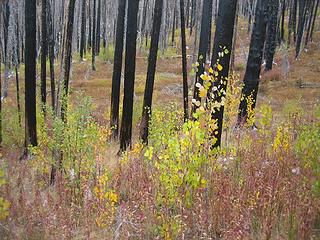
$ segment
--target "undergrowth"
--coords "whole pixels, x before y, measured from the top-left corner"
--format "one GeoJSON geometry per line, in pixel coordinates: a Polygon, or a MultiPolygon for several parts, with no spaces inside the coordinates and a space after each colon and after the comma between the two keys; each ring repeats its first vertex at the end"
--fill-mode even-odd
{"type": "MultiPolygon", "coordinates": [[[[216,150],[212,149],[212,131],[216,130],[215,123],[211,121],[210,112],[201,107],[197,121],[182,122],[183,115],[178,106],[156,107],[153,111],[150,127],[149,145],[145,146],[138,142],[128,151],[118,158],[110,154],[113,144],[109,139],[110,131],[107,127],[99,125],[92,116],[94,105],[92,99],[82,95],[72,103],[68,103],[67,122],[63,122],[48,109],[46,116],[38,114],[38,123],[39,147],[30,149],[32,153],[28,160],[21,162],[1,156],[3,165],[0,175],[1,196],[0,201],[0,235],[8,239],[19,239],[23,236],[34,239],[183,239],[309,239],[317,237],[314,229],[319,229],[320,198],[320,163],[319,159],[320,145],[320,119],[319,108],[315,110],[313,115],[307,117],[300,112],[300,108],[287,106],[283,110],[279,119],[274,116],[272,107],[268,105],[261,106],[257,109],[255,123],[259,129],[239,129],[232,127],[237,114],[237,106],[241,87],[236,77],[229,79],[228,97],[224,101],[226,109],[224,140],[223,148],[216,150]],[[50,172],[54,165],[58,170],[55,184],[50,186],[50,172]],[[110,167],[108,163],[117,160],[115,167],[110,167]]],[[[11,138],[9,145],[21,138],[19,131],[6,128],[4,138],[11,138]]]]}

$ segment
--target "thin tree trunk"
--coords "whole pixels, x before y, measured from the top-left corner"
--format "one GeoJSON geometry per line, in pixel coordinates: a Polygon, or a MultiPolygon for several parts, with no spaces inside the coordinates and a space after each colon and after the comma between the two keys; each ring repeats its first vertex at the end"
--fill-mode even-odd
{"type": "Polygon", "coordinates": [[[83,61],[85,45],[86,38],[85,33],[86,35],[86,0],[82,0],[81,20],[81,32],[80,49],[80,60],[83,61]]]}
{"type": "Polygon", "coordinates": [[[316,6],[315,8],[315,12],[313,18],[311,30],[310,35],[310,39],[312,43],[313,40],[313,34],[314,30],[315,22],[317,16],[319,3],[319,0],[317,0],[316,6]]]}
{"type": "Polygon", "coordinates": [[[152,102],[154,83],[156,69],[157,59],[158,48],[160,33],[162,18],[162,14],[163,0],[156,0],[155,5],[153,21],[153,25],[151,39],[151,43],[148,64],[148,68],[144,96],[143,108],[141,124],[140,133],[140,137],[144,143],[148,143],[149,127],[149,123],[151,115],[152,102]]]}
{"type": "Polygon", "coordinates": [[[93,19],[92,36],[92,70],[95,71],[96,69],[95,63],[96,49],[96,0],[93,0],[93,11],[92,9],[93,15],[93,19]]]}
{"type": "Polygon", "coordinates": [[[16,82],[16,98],[17,104],[18,118],[18,122],[20,127],[22,126],[21,123],[21,115],[20,98],[20,93],[19,80],[18,69],[18,65],[15,66],[16,82]]]}
{"type": "Polygon", "coordinates": [[[119,124],[119,109],[120,93],[121,77],[123,56],[124,36],[126,5],[126,0],[119,0],[117,21],[116,32],[115,50],[114,55],[114,60],[113,71],[112,82],[111,105],[111,109],[110,124],[112,131],[112,135],[114,139],[118,138],[119,124]]]}
{"type": "Polygon", "coordinates": [[[41,16],[41,95],[42,109],[45,113],[46,103],[46,75],[47,67],[46,69],[47,51],[48,47],[47,38],[47,0],[42,0],[42,6],[41,4],[42,9],[41,16]]]}
{"type": "Polygon", "coordinates": [[[55,98],[56,98],[55,93],[55,78],[54,61],[55,57],[54,52],[55,43],[54,34],[54,14],[52,14],[51,9],[51,3],[48,7],[49,27],[49,52],[50,72],[50,79],[51,95],[51,99],[52,109],[55,113],[56,111],[55,107],[56,109],[55,98]]]}
{"type": "Polygon", "coordinates": [[[184,113],[184,121],[186,121],[189,119],[189,115],[188,96],[188,84],[187,65],[187,61],[186,46],[186,42],[185,23],[185,18],[184,14],[185,10],[184,5],[184,0],[180,0],[180,10],[181,34],[182,54],[182,63],[183,83],[183,93],[184,113]]]}

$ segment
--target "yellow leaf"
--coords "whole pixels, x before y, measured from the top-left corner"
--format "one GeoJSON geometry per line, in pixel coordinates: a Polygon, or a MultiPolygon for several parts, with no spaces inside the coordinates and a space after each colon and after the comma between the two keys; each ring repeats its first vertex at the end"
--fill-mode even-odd
{"type": "Polygon", "coordinates": [[[221,64],[218,64],[217,67],[218,70],[221,71],[223,70],[223,68],[221,64]]]}

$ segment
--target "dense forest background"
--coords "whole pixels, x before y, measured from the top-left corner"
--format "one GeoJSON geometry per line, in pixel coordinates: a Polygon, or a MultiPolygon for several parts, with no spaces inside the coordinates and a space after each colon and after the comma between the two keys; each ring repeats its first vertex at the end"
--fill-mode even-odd
{"type": "Polygon", "coordinates": [[[271,239],[318,239],[320,226],[320,104],[320,41],[319,0],[50,0],[0,0],[0,235],[5,239],[271,239]]]}

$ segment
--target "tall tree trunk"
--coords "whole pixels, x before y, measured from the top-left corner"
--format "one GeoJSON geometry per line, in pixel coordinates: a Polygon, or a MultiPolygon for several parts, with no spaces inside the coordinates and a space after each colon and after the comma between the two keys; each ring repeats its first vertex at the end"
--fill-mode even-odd
{"type": "Polygon", "coordinates": [[[101,0],[98,0],[98,7],[97,12],[98,10],[97,16],[96,37],[96,55],[99,55],[100,51],[100,44],[101,40],[100,42],[101,32],[101,0]]]}
{"type": "MultiPolygon", "coordinates": [[[[1,69],[2,65],[2,43],[0,40],[0,148],[2,145],[2,139],[3,141],[2,134],[2,73],[1,69]]],[[[2,11],[2,3],[0,3],[0,27],[2,23],[1,13],[2,11]]]]}
{"type": "Polygon", "coordinates": [[[110,122],[112,133],[114,139],[118,138],[119,120],[119,105],[120,93],[121,77],[123,56],[124,36],[124,30],[126,7],[126,0],[119,0],[118,7],[118,14],[117,19],[115,48],[114,57],[113,73],[112,80],[111,106],[111,111],[110,122]]]}
{"type": "MultiPolygon", "coordinates": [[[[203,81],[200,76],[204,73],[207,56],[207,50],[209,47],[209,42],[208,33],[211,33],[211,26],[210,22],[212,18],[212,1],[210,0],[204,0],[203,4],[202,15],[201,26],[200,35],[200,39],[198,55],[198,60],[199,66],[196,75],[193,98],[197,101],[201,101],[201,99],[199,95],[199,88],[196,87],[197,83],[199,83],[203,86],[203,81]]],[[[192,113],[195,113],[198,107],[194,104],[193,103],[192,109],[192,113]]]]}
{"type": "Polygon", "coordinates": [[[96,69],[95,63],[96,49],[96,0],[93,0],[93,11],[92,9],[93,15],[93,19],[92,36],[92,70],[95,71],[96,69]]]}
{"type": "Polygon", "coordinates": [[[173,17],[172,27],[172,31],[171,35],[172,33],[171,40],[172,46],[176,45],[175,44],[175,38],[176,24],[176,20],[177,16],[176,15],[177,11],[176,7],[177,9],[177,1],[175,0],[175,3],[173,13],[174,14],[173,17]]]}
{"type": "MultiPolygon", "coordinates": [[[[65,52],[63,64],[64,64],[64,77],[63,81],[64,95],[67,97],[69,93],[69,88],[70,74],[72,58],[72,44],[73,30],[74,20],[75,4],[76,0],[70,0],[69,2],[68,11],[66,31],[65,42],[65,52]]],[[[63,122],[66,122],[67,101],[63,101],[65,102],[61,105],[61,118],[63,122]]]]}
{"type": "Polygon", "coordinates": [[[225,0],[219,2],[219,6],[217,24],[215,35],[215,41],[211,63],[211,67],[217,71],[218,71],[217,62],[222,66],[222,70],[219,72],[219,76],[215,78],[214,85],[218,90],[214,91],[214,88],[209,92],[213,94],[214,98],[212,99],[214,103],[221,103],[221,107],[214,108],[214,110],[211,115],[212,120],[216,121],[218,128],[213,134],[213,135],[216,140],[213,145],[213,147],[220,147],[221,141],[223,122],[224,109],[223,100],[226,96],[227,86],[231,56],[230,51],[232,50],[232,46],[237,5],[237,0],[225,0]],[[221,59],[219,56],[219,52],[223,51],[226,53],[221,59]]]}
{"type": "Polygon", "coordinates": [[[84,52],[86,39],[85,33],[86,35],[86,0],[82,0],[81,18],[81,29],[80,52],[80,60],[83,61],[84,52]]]}
{"type": "MultiPolygon", "coordinates": [[[[49,28],[49,35],[48,33],[49,39],[49,52],[50,72],[50,80],[51,94],[51,98],[52,110],[56,112],[55,95],[55,77],[54,62],[55,58],[54,49],[55,45],[54,30],[54,15],[51,10],[51,5],[50,3],[48,7],[49,28]]],[[[50,2],[50,0],[49,0],[49,4],[50,2]]]]}
{"type": "Polygon", "coordinates": [[[279,2],[278,0],[271,0],[270,3],[269,13],[267,27],[266,40],[265,49],[265,53],[266,65],[265,70],[268,71],[272,69],[273,65],[273,61],[275,53],[276,45],[276,31],[278,18],[279,2]]]}
{"type": "Polygon", "coordinates": [[[303,0],[299,0],[299,19],[297,35],[296,46],[296,56],[294,57],[298,58],[300,53],[302,40],[304,32],[306,17],[310,2],[310,0],[308,1],[303,0]]]}
{"type": "Polygon", "coordinates": [[[123,109],[121,126],[120,137],[120,150],[125,151],[128,146],[131,146],[132,130],[132,119],[133,111],[134,91],[135,73],[136,63],[136,52],[137,30],[137,18],[139,7],[139,0],[128,0],[128,11],[126,37],[126,48],[125,61],[124,88],[123,109]]]}
{"type": "Polygon", "coordinates": [[[310,39],[310,34],[312,23],[313,16],[315,5],[315,0],[312,0],[312,4],[309,10],[308,18],[307,31],[305,38],[305,47],[307,47],[310,39]]]}
{"type": "Polygon", "coordinates": [[[36,19],[36,1],[32,0],[25,0],[25,31],[28,35],[25,41],[25,128],[26,126],[25,135],[25,140],[26,154],[28,145],[37,146],[37,132],[36,125],[37,127],[36,114],[36,19]]]}
{"type": "Polygon", "coordinates": [[[184,114],[184,121],[186,121],[189,119],[189,115],[188,96],[188,83],[187,66],[187,62],[186,43],[185,22],[185,18],[184,14],[185,10],[184,5],[184,0],[180,0],[180,14],[181,30],[182,58],[182,63],[183,83],[183,94],[184,114]]]}
{"type": "Polygon", "coordinates": [[[239,108],[238,122],[240,125],[248,121],[248,106],[254,110],[256,103],[259,85],[260,76],[262,60],[263,50],[264,45],[265,41],[267,20],[266,18],[267,14],[267,2],[263,0],[257,0],[256,12],[255,21],[252,34],[249,53],[246,70],[244,78],[244,85],[242,91],[242,96],[239,108]],[[251,106],[248,105],[249,98],[253,101],[251,106]]]}
{"type": "Polygon", "coordinates": [[[163,0],[156,0],[155,3],[153,22],[150,51],[149,55],[147,75],[144,96],[143,108],[140,133],[140,137],[144,143],[148,143],[149,126],[150,116],[151,118],[152,102],[153,93],[155,74],[156,70],[157,58],[158,48],[160,33],[162,18],[163,0]]]}
{"type": "Polygon", "coordinates": [[[310,35],[310,39],[312,43],[313,40],[313,34],[314,30],[315,22],[317,16],[319,3],[319,0],[317,0],[316,6],[315,8],[315,12],[313,18],[311,30],[310,35]]]}
{"type": "Polygon", "coordinates": [[[47,51],[48,47],[47,38],[47,0],[42,0],[41,7],[42,7],[41,18],[41,95],[42,109],[45,113],[46,103],[46,75],[47,67],[46,69],[47,51]]]}
{"type": "Polygon", "coordinates": [[[286,0],[282,0],[282,13],[281,28],[281,41],[284,42],[284,30],[285,16],[286,4],[286,0]]]}

